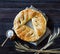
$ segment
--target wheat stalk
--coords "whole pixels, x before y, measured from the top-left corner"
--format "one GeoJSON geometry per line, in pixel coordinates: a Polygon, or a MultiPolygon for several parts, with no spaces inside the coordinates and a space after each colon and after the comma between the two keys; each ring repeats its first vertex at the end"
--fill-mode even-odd
{"type": "Polygon", "coordinates": [[[53,41],[59,36],[60,30],[58,26],[57,30],[54,26],[54,31],[53,35],[50,36],[47,43],[44,47],[41,48],[41,50],[48,48],[50,45],[54,43],[53,41]]]}
{"type": "Polygon", "coordinates": [[[15,41],[16,45],[15,46],[17,51],[26,52],[31,52],[42,53],[60,53],[60,51],[54,50],[50,49],[52,50],[39,50],[28,48],[27,48],[20,44],[22,43],[19,43],[19,44],[16,42],[15,41]]]}

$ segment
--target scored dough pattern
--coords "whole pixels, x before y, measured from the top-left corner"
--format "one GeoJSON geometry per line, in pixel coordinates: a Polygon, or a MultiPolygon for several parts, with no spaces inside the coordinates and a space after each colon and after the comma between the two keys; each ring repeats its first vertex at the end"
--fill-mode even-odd
{"type": "Polygon", "coordinates": [[[26,9],[25,9],[19,12],[15,18],[14,21],[14,22],[13,26],[14,24],[13,28],[18,37],[23,40],[26,41],[30,42],[31,41],[35,41],[39,39],[39,38],[43,36],[46,30],[46,20],[44,16],[43,16],[41,12],[28,8],[26,9]],[[26,25],[26,22],[27,24],[29,20],[30,21],[31,20],[33,27],[33,29],[26,25]]]}

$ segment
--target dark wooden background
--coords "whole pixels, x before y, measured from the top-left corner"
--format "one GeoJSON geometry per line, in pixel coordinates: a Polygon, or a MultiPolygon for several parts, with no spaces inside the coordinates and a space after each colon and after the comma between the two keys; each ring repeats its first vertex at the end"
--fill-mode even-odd
{"type": "MultiPolygon", "coordinates": [[[[60,0],[0,0],[0,44],[3,42],[6,37],[5,35],[6,31],[12,28],[13,26],[13,22],[14,18],[18,12],[27,7],[31,7],[29,6],[32,5],[40,10],[46,14],[48,18],[48,27],[53,31],[54,26],[57,27],[59,26],[60,28],[60,0]]],[[[14,48],[14,43],[12,41],[8,40],[8,41],[2,49],[0,46],[0,53],[2,54],[5,53],[3,54],[7,53],[12,54],[15,53],[13,54],[19,53],[15,51],[14,48]]],[[[60,38],[58,38],[55,42],[53,46],[55,46],[52,48],[59,48],[60,46],[60,38]]]]}

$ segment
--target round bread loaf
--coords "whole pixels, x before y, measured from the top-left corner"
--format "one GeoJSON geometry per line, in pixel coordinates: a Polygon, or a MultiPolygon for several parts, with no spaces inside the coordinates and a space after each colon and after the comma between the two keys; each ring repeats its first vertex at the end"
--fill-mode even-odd
{"type": "Polygon", "coordinates": [[[19,38],[25,41],[30,42],[36,41],[43,36],[46,31],[46,26],[47,22],[45,18],[42,13],[36,10],[30,9],[32,8],[28,8],[26,9],[25,9],[19,12],[16,16],[14,20],[13,27],[14,30],[18,38],[19,38]],[[25,24],[28,23],[31,19],[32,27],[33,25],[33,29],[25,24]]]}

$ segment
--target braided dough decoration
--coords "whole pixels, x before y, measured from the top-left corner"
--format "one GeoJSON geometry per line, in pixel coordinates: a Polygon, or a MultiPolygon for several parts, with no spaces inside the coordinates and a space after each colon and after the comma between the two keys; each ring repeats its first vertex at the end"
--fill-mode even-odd
{"type": "Polygon", "coordinates": [[[36,41],[43,36],[46,31],[46,26],[47,22],[45,18],[42,14],[41,12],[34,10],[30,8],[26,8],[28,9],[25,9],[19,12],[17,15],[14,20],[14,24],[13,28],[18,38],[19,38],[25,41],[29,42],[36,41]],[[31,20],[32,21],[33,29],[26,25],[26,23],[27,23],[31,20]]]}

